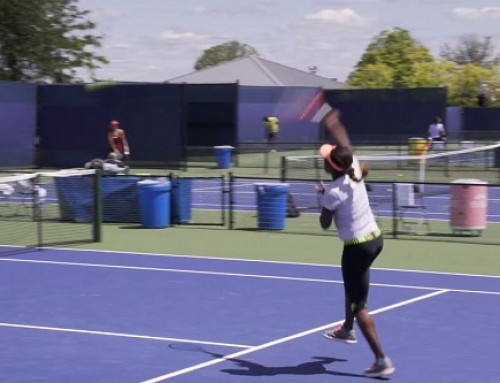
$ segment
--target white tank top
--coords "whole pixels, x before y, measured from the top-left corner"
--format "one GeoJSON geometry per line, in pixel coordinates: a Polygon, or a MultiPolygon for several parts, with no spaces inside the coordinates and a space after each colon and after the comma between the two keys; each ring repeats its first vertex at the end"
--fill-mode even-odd
{"type": "Polygon", "coordinates": [[[434,123],[436,124],[431,124],[429,127],[429,137],[433,138],[434,139],[438,139],[444,136],[445,134],[445,132],[444,125],[440,123],[434,123]]]}
{"type": "MultiPolygon", "coordinates": [[[[334,212],[334,221],[338,231],[339,238],[344,241],[353,239],[364,236],[379,229],[369,203],[368,195],[364,181],[358,182],[353,181],[347,174],[333,181],[326,185],[325,192],[323,196],[323,207],[334,212]]],[[[361,178],[361,171],[359,162],[354,156],[353,166],[357,178],[361,178]]]]}

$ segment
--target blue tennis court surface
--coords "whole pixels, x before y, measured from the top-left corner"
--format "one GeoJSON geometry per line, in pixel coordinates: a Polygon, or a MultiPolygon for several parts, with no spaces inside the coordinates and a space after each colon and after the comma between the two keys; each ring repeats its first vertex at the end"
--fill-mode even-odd
{"type": "MultiPolygon", "coordinates": [[[[90,382],[127,383],[172,381],[177,382],[359,382],[367,380],[360,374],[373,360],[364,339],[356,345],[339,344],[323,339],[320,331],[340,322],[343,314],[343,291],[339,267],[330,266],[156,255],[67,250],[46,250],[0,259],[0,275],[2,282],[0,334],[2,340],[0,382],[90,382]]],[[[497,354],[500,337],[500,277],[474,276],[374,269],[373,273],[370,306],[375,315],[386,350],[396,363],[397,371],[392,380],[400,382],[497,382],[500,371],[497,354]]]]}

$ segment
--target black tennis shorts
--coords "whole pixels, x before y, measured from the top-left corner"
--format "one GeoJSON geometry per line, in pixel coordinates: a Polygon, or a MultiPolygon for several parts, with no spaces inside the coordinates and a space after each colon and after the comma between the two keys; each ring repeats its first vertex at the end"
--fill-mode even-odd
{"type": "Polygon", "coordinates": [[[359,244],[344,246],[342,257],[342,270],[345,292],[351,304],[351,310],[356,313],[367,305],[370,279],[370,267],[374,261],[381,252],[383,248],[383,237],[379,236],[373,240],[359,244]]]}

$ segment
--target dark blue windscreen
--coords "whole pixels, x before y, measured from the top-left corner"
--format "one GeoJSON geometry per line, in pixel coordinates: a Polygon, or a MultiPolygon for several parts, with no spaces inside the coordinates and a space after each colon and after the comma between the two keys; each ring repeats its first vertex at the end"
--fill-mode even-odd
{"type": "Polygon", "coordinates": [[[37,87],[33,84],[11,83],[0,83],[0,167],[30,167],[34,165],[34,150],[36,129],[37,111],[37,87]]]}
{"type": "Polygon", "coordinates": [[[238,132],[239,143],[248,143],[265,141],[266,135],[262,117],[273,115],[279,118],[281,125],[281,129],[277,138],[277,142],[295,142],[300,143],[317,142],[319,138],[319,124],[307,119],[301,120],[301,116],[308,104],[320,90],[316,88],[296,87],[262,87],[240,86],[239,91],[238,132]]]}
{"type": "Polygon", "coordinates": [[[110,150],[107,139],[109,120],[118,120],[125,131],[130,145],[131,155],[131,163],[177,163],[181,161],[183,142],[181,131],[182,123],[182,85],[172,84],[117,84],[112,86],[90,91],[82,85],[63,85],[43,86],[40,91],[41,105],[40,113],[42,160],[44,166],[57,167],[80,167],[93,158],[105,158],[110,150]]]}
{"type": "MultiPolygon", "coordinates": [[[[462,109],[463,119],[463,126],[464,130],[469,132],[488,131],[500,131],[500,108],[469,107],[462,109]]],[[[487,133],[484,138],[488,138],[487,133]]],[[[497,137],[492,135],[492,138],[497,137]]]]}
{"type": "Polygon", "coordinates": [[[409,137],[426,137],[428,128],[434,117],[438,116],[442,118],[446,118],[446,100],[447,94],[445,88],[416,88],[414,89],[361,89],[329,90],[325,91],[325,98],[330,104],[340,109],[343,122],[347,127],[353,142],[370,142],[375,143],[406,142],[409,137]]]}
{"type": "Polygon", "coordinates": [[[236,145],[236,140],[237,118],[236,119],[237,107],[237,100],[238,88],[237,84],[185,84],[185,104],[187,121],[186,125],[187,129],[186,135],[188,145],[196,146],[236,145]]]}

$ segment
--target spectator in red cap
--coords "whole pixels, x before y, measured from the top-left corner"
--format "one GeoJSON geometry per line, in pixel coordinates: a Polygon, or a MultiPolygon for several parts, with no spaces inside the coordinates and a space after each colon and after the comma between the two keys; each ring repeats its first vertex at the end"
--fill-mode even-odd
{"type": "Polygon", "coordinates": [[[128,164],[130,154],[130,150],[126,135],[123,129],[121,129],[119,121],[111,120],[109,126],[108,139],[111,150],[114,154],[115,152],[118,160],[122,160],[126,164],[128,164]]]}

